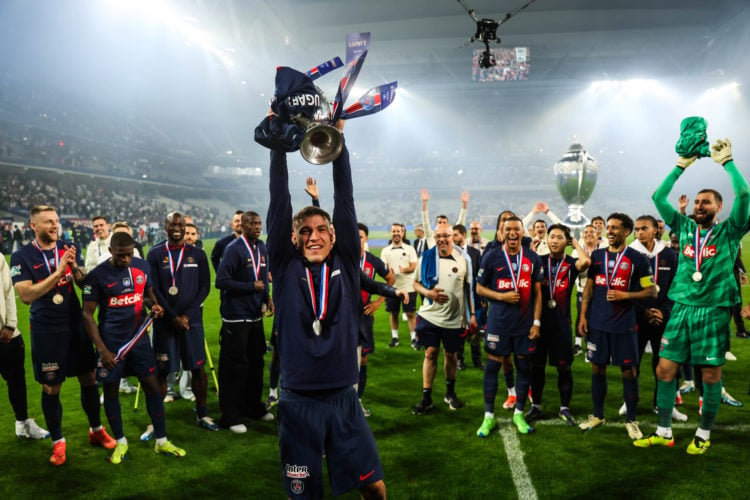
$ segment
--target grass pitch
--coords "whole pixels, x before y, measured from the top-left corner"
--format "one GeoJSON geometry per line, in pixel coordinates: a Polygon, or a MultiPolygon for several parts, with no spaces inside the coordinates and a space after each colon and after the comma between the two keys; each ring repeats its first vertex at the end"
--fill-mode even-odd
{"type": "MultiPolygon", "coordinates": [[[[483,418],[482,371],[474,368],[459,372],[455,390],[467,406],[455,412],[442,402],[445,376],[439,368],[433,393],[437,409],[424,416],[413,416],[410,409],[420,399],[422,354],[409,348],[407,326],[401,324],[401,346],[389,350],[390,330],[385,311],[376,312],[376,353],[369,357],[368,380],[364,403],[372,412],[369,422],[379,446],[389,497],[394,498],[659,498],[741,498],[747,496],[745,459],[750,442],[750,412],[747,405],[738,409],[722,403],[712,435],[712,449],[704,456],[689,456],[684,452],[699,421],[697,392],[686,394],[683,411],[690,415],[687,424],[675,424],[676,447],[672,449],[638,449],[631,445],[618,410],[623,400],[620,370],[609,368],[609,389],[605,414],[609,424],[586,433],[564,425],[556,416],[559,403],[555,372],[548,368],[543,409],[553,418],[539,422],[533,435],[519,435],[510,422],[511,412],[500,408],[505,396],[504,382],[500,381],[496,411],[503,423],[488,437],[480,440],[475,433],[483,418]]],[[[63,428],[67,443],[67,463],[58,469],[48,464],[51,441],[16,440],[6,384],[0,384],[0,463],[3,473],[0,488],[1,498],[40,498],[44,496],[107,498],[175,498],[188,496],[214,498],[284,498],[275,423],[248,422],[248,434],[235,435],[228,431],[212,433],[198,428],[194,422],[193,403],[181,400],[166,405],[168,437],[189,454],[180,460],[154,454],[153,442],[141,443],[137,438],[149,422],[142,394],[137,411],[133,411],[135,395],[121,395],[124,429],[130,445],[127,459],[117,467],[107,462],[109,451],[88,445],[86,419],[80,406],[77,380],[68,380],[62,388],[63,428]]],[[[732,351],[739,359],[725,366],[725,386],[738,400],[749,403],[750,342],[732,337],[732,351]]],[[[591,413],[590,368],[579,355],[573,363],[574,392],[571,410],[579,420],[591,413]]],[[[645,435],[654,430],[658,418],[650,411],[654,380],[649,372],[650,354],[645,354],[640,385],[639,423],[645,435]]],[[[19,325],[26,341],[29,414],[44,426],[40,402],[40,388],[31,374],[27,308],[19,300],[19,325]]],[[[218,363],[219,293],[213,288],[204,308],[205,329],[214,364],[218,363]]],[[[218,400],[209,374],[209,415],[219,417],[218,400]]],[[[750,294],[746,286],[743,291],[746,303],[750,294]]],[[[356,491],[343,498],[359,498],[356,491]]]]}

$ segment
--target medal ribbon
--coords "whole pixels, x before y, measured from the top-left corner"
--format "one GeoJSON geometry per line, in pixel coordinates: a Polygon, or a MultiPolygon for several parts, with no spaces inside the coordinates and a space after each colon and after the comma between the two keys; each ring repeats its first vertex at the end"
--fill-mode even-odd
{"type": "Polygon", "coordinates": [[[509,256],[504,245],[503,247],[503,253],[508,266],[514,291],[518,292],[518,281],[520,280],[521,272],[521,265],[523,261],[523,246],[520,251],[516,256],[517,276],[513,271],[509,256]]]}
{"type": "Polygon", "coordinates": [[[700,272],[701,267],[703,259],[703,252],[711,234],[713,230],[716,226],[714,225],[709,229],[701,244],[700,231],[700,227],[696,227],[695,236],[694,238],[695,242],[694,248],[695,250],[695,254],[694,258],[696,271],[700,272]]]}
{"type": "Polygon", "coordinates": [[[133,337],[119,349],[115,357],[115,361],[121,361],[129,352],[138,341],[147,331],[150,326],[153,322],[154,318],[153,312],[150,312],[146,317],[143,322],[136,331],[133,337]]]}
{"type": "MultiPolygon", "coordinates": [[[[549,285],[550,295],[550,299],[554,301],[556,287],[560,271],[562,267],[563,259],[558,264],[554,277],[554,281],[550,280],[549,285]]],[[[548,270],[549,278],[552,278],[552,264],[551,253],[548,257],[548,270]]]]}
{"type": "MultiPolygon", "coordinates": [[[[50,262],[46,255],[44,251],[39,245],[36,240],[33,240],[32,243],[40,252],[42,256],[47,270],[50,275],[52,274],[52,270],[50,262]]],[[[55,271],[59,266],[59,255],[57,251],[57,247],[53,248],[55,267],[55,271]]]]}
{"type": "Polygon", "coordinates": [[[654,256],[654,269],[653,276],[654,284],[658,286],[658,276],[659,272],[658,263],[658,254],[654,256]]]}
{"type": "Polygon", "coordinates": [[[165,242],[165,246],[168,258],[169,264],[170,273],[172,282],[172,286],[175,286],[175,274],[179,269],[183,259],[184,253],[184,245],[182,246],[176,266],[174,264],[168,244],[168,242],[165,242]]]}
{"type": "Polygon", "coordinates": [[[608,249],[605,253],[605,274],[608,291],[611,289],[611,282],[615,279],[617,269],[618,269],[621,262],[627,251],[627,246],[616,258],[615,263],[613,269],[613,274],[610,279],[609,272],[609,253],[608,249]]]}
{"type": "Polygon", "coordinates": [[[313,277],[309,268],[306,268],[306,270],[308,281],[308,286],[314,312],[317,319],[321,321],[325,318],[327,312],[328,296],[328,271],[327,264],[323,262],[320,272],[319,300],[316,299],[313,283],[313,277]]]}
{"type": "Polygon", "coordinates": [[[258,256],[256,261],[255,256],[249,244],[244,235],[241,235],[240,237],[249,253],[251,258],[253,271],[254,271],[255,281],[259,280],[259,277],[261,261],[260,249],[258,249],[258,256]]]}

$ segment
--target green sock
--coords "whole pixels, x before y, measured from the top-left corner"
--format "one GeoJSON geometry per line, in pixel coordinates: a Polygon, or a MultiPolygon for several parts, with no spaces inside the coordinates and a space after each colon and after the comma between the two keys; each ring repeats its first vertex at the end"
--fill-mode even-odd
{"type": "Polygon", "coordinates": [[[672,415],[676,393],[676,389],[674,381],[668,381],[657,380],[657,394],[658,422],[659,426],[667,428],[671,427],[672,415]]]}
{"type": "Polygon", "coordinates": [[[711,384],[704,382],[704,394],[700,428],[710,431],[711,430],[716,417],[721,400],[722,382],[720,379],[718,382],[711,384]]]}

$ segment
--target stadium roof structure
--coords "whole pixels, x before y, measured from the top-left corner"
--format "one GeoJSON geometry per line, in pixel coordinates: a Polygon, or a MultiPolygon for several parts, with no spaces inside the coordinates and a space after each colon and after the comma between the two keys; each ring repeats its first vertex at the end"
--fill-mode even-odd
{"type": "MultiPolygon", "coordinates": [[[[635,78],[714,79],[747,75],[750,60],[742,55],[748,44],[747,26],[750,18],[750,4],[742,0],[538,0],[500,27],[498,33],[503,42],[498,47],[529,46],[531,70],[529,80],[503,89],[506,96],[530,101],[596,80],[623,80],[635,78]]],[[[366,63],[368,72],[382,76],[383,80],[398,79],[401,87],[448,96],[457,92],[481,94],[487,90],[471,81],[471,50],[482,46],[478,42],[464,47],[476,26],[458,1],[452,0],[347,0],[265,0],[250,8],[242,0],[197,0],[197,4],[210,11],[212,18],[229,29],[238,44],[246,43],[248,49],[266,51],[269,58],[285,63],[290,60],[316,64],[321,54],[342,54],[345,33],[367,31],[372,32],[372,47],[366,63]]],[[[526,0],[474,0],[467,2],[480,18],[499,18],[523,5],[526,0]]]]}

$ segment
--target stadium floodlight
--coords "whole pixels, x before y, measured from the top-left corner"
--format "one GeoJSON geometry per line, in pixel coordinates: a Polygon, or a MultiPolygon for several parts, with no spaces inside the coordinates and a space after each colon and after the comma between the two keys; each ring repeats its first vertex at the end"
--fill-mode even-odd
{"type": "Polygon", "coordinates": [[[739,89],[739,83],[735,81],[718,87],[714,87],[707,89],[703,92],[703,96],[715,96],[725,94],[732,92],[737,92],[739,89]]]}
{"type": "Polygon", "coordinates": [[[228,53],[235,53],[234,49],[223,50],[213,43],[211,34],[200,27],[200,21],[193,17],[182,14],[165,0],[106,0],[111,8],[131,12],[140,16],[144,16],[151,21],[163,23],[179,36],[185,39],[186,46],[197,45],[214,56],[227,68],[235,67],[235,63],[228,53]]]}
{"type": "Polygon", "coordinates": [[[590,90],[623,90],[646,91],[656,91],[661,90],[661,85],[656,80],[650,79],[632,79],[628,80],[605,80],[593,81],[590,86],[590,90]]]}

